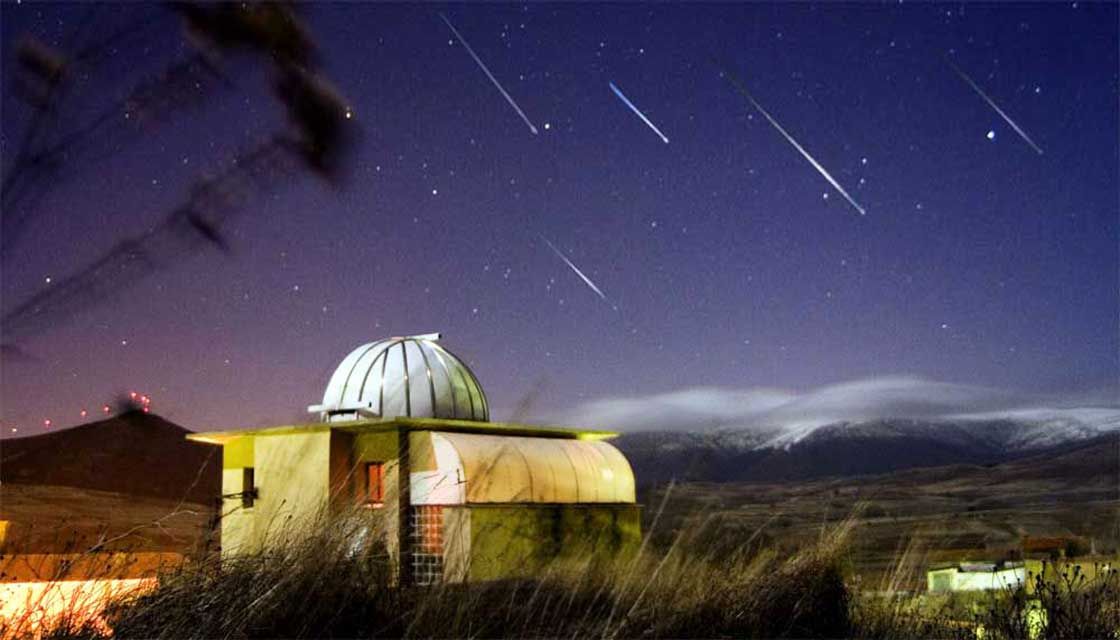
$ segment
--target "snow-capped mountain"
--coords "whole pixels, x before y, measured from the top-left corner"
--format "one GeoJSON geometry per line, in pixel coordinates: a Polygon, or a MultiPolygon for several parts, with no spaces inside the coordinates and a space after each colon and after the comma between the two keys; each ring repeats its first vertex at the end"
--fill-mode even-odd
{"type": "Polygon", "coordinates": [[[743,389],[711,387],[694,387],[639,396],[598,398],[576,405],[543,421],[615,429],[626,434],[617,441],[633,462],[641,482],[683,476],[711,480],[768,480],[882,472],[917,466],[996,462],[1120,431],[1120,390],[1112,388],[1072,395],[1033,394],[982,386],[947,383],[911,376],[886,376],[854,380],[800,391],[759,387],[743,389]]]}
{"type": "Polygon", "coordinates": [[[888,472],[907,468],[957,464],[991,464],[1019,458],[1095,438],[1120,436],[1120,413],[1112,408],[1057,411],[1038,410],[994,417],[975,415],[933,420],[907,419],[880,419],[807,426],[756,427],[699,432],[665,431],[626,433],[616,441],[629,458],[641,483],[656,482],[671,478],[707,481],[773,481],[888,472]]]}

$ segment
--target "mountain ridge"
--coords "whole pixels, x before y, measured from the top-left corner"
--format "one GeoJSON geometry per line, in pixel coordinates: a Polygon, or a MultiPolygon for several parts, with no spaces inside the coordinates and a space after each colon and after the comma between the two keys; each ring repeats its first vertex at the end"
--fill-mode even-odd
{"type": "Polygon", "coordinates": [[[219,496],[221,476],[221,455],[219,447],[185,440],[191,431],[157,415],[140,411],[128,411],[113,417],[53,432],[18,438],[6,438],[0,445],[0,483],[7,484],[63,486],[154,498],[210,504],[219,496]]]}
{"type": "Polygon", "coordinates": [[[1001,417],[996,419],[883,419],[839,422],[811,428],[806,434],[787,429],[724,429],[703,432],[675,431],[650,431],[625,433],[614,442],[628,457],[640,483],[657,483],[671,479],[719,482],[764,481],[793,481],[835,476],[854,476],[956,464],[996,464],[1060,449],[1066,445],[1118,434],[1108,422],[1104,427],[1072,421],[1061,424],[1001,417]]]}

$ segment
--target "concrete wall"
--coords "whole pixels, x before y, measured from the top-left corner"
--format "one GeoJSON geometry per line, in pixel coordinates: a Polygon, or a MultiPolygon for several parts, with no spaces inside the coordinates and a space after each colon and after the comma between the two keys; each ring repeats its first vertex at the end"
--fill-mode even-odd
{"type": "Polygon", "coordinates": [[[323,516],[329,503],[330,490],[331,432],[324,430],[305,433],[257,436],[255,448],[256,482],[259,495],[254,506],[254,537],[257,544],[270,543],[298,535],[314,520],[323,516]]]}
{"type": "MultiPolygon", "coordinates": [[[[244,551],[254,550],[254,511],[243,509],[241,497],[231,497],[222,499],[221,512],[221,553],[223,558],[244,551]]],[[[239,493],[249,488],[242,486],[244,468],[254,466],[254,436],[245,436],[223,445],[222,495],[239,493]]]]}
{"type": "Polygon", "coordinates": [[[955,567],[927,571],[927,589],[932,592],[948,592],[1002,590],[1025,585],[1027,580],[1027,568],[1023,566],[987,571],[962,571],[955,567]]]}
{"type": "Polygon", "coordinates": [[[953,591],[1003,590],[1025,584],[1026,570],[1023,566],[993,571],[959,572],[954,575],[953,591]]]}
{"type": "Polygon", "coordinates": [[[259,494],[250,508],[242,507],[242,498],[238,495],[224,499],[222,509],[222,557],[238,553],[258,551],[266,541],[294,534],[310,520],[323,512],[330,492],[331,432],[324,430],[287,434],[245,436],[223,446],[223,494],[238,494],[252,488],[243,486],[244,468],[254,468],[254,484],[259,494]]]}
{"type": "MultiPolygon", "coordinates": [[[[597,556],[605,560],[626,556],[637,551],[640,544],[640,507],[633,504],[604,505],[542,504],[513,504],[509,505],[473,505],[447,508],[445,512],[445,540],[458,532],[448,530],[449,523],[469,520],[469,568],[465,571],[471,581],[533,576],[554,559],[583,561],[597,556]],[[469,511],[469,517],[451,514],[462,510],[469,511]]],[[[452,569],[451,573],[444,572],[447,579],[463,574],[461,558],[449,557],[445,552],[445,566],[452,569]]],[[[447,544],[448,553],[455,547],[447,544]]],[[[457,548],[464,549],[460,542],[457,548]]]]}
{"type": "MultiPolygon", "coordinates": [[[[241,493],[242,469],[252,465],[259,494],[251,509],[242,509],[240,496],[225,500],[222,555],[251,552],[300,534],[307,525],[330,515],[357,514],[370,542],[386,550],[394,567],[399,564],[399,433],[395,432],[350,433],[344,430],[322,429],[247,436],[227,444],[223,477],[223,493],[241,493]],[[384,464],[384,502],[378,506],[365,505],[365,465],[370,461],[384,464]]],[[[555,559],[615,558],[635,552],[640,544],[640,507],[627,503],[611,504],[500,503],[496,504],[447,505],[443,508],[444,580],[450,582],[531,576],[555,559]]],[[[422,472],[434,466],[429,432],[410,433],[410,448],[416,452],[411,471],[422,472]]]]}
{"type": "Polygon", "coordinates": [[[368,519],[373,537],[395,557],[397,544],[397,514],[398,442],[396,432],[353,434],[344,431],[323,429],[241,437],[223,447],[223,494],[239,494],[250,487],[241,487],[245,467],[254,467],[255,485],[259,494],[251,508],[243,508],[240,495],[223,500],[222,539],[222,556],[259,550],[266,544],[272,544],[299,533],[301,529],[317,519],[358,509],[363,519],[368,519]],[[385,463],[385,499],[382,507],[375,509],[365,507],[365,465],[368,461],[385,463]]]}
{"type": "Polygon", "coordinates": [[[379,462],[384,464],[384,501],[381,507],[368,510],[374,544],[383,545],[391,560],[391,566],[398,567],[399,557],[398,539],[399,527],[399,495],[397,490],[399,475],[399,449],[398,434],[394,432],[358,433],[354,438],[352,453],[354,464],[354,470],[351,481],[359,499],[355,503],[359,509],[367,508],[359,504],[364,497],[365,485],[365,464],[369,462],[379,462]]]}

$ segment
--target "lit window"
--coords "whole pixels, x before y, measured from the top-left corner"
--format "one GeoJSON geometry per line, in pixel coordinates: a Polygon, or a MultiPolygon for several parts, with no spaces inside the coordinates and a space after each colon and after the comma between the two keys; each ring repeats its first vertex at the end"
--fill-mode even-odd
{"type": "Polygon", "coordinates": [[[366,465],[366,489],[364,502],[370,506],[381,506],[384,501],[384,464],[380,462],[368,462],[366,465]]]}

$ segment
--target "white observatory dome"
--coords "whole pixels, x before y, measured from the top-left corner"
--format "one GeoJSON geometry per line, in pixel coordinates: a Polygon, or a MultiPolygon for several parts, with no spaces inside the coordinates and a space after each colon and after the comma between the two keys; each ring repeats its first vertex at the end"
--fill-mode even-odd
{"type": "Polygon", "coordinates": [[[343,359],[327,385],[321,405],[311,405],[308,412],[320,413],[323,420],[333,422],[375,417],[389,418],[396,417],[437,418],[488,421],[489,417],[488,402],[476,377],[465,363],[437,343],[440,333],[385,339],[360,346],[343,359]]]}

